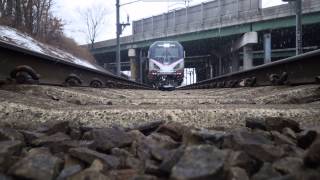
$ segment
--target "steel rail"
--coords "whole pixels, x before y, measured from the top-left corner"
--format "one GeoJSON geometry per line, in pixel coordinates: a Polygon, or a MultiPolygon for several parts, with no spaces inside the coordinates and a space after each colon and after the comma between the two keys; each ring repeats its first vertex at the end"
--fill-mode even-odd
{"type": "Polygon", "coordinates": [[[316,83],[320,83],[320,50],[316,50],[314,51],[281,60],[273,62],[268,64],[257,66],[251,69],[219,76],[214,78],[178,88],[179,89],[194,89],[217,88],[225,88],[244,87],[261,86],[284,85],[295,85],[316,83]]]}
{"type": "Polygon", "coordinates": [[[67,59],[64,59],[37,52],[6,42],[0,40],[0,84],[13,82],[22,83],[47,84],[54,85],[77,86],[89,86],[99,88],[107,87],[114,88],[128,88],[151,89],[150,87],[112,74],[102,68],[97,67],[97,69],[87,67],[76,64],[67,59]]]}

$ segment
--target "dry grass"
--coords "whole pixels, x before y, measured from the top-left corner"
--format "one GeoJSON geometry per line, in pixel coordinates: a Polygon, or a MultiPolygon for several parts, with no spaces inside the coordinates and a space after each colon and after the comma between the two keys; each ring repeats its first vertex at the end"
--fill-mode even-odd
{"type": "Polygon", "coordinates": [[[88,61],[95,64],[96,62],[95,58],[93,56],[89,51],[89,50],[83,47],[80,47],[73,39],[63,36],[62,35],[59,39],[53,40],[47,40],[46,44],[47,43],[53,46],[70,53],[74,55],[75,56],[88,61]]]}

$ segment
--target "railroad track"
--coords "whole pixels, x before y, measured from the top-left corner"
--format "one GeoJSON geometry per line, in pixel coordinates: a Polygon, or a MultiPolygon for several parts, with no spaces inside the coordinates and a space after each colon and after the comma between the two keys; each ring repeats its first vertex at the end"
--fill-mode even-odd
{"type": "MultiPolygon", "coordinates": [[[[91,66],[92,68],[73,63],[62,58],[49,55],[44,53],[40,53],[7,41],[0,40],[0,83],[16,82],[22,84],[40,84],[51,85],[78,86],[100,88],[106,87],[113,88],[152,89],[145,85],[116,76],[100,67],[91,66]]],[[[180,89],[196,89],[219,88],[251,87],[258,86],[291,85],[320,83],[320,74],[319,70],[320,64],[320,49],[297,56],[277,61],[269,64],[258,66],[252,69],[220,76],[194,84],[177,88],[180,89]]]]}
{"type": "Polygon", "coordinates": [[[320,82],[320,50],[316,50],[311,52],[281,60],[264,65],[258,66],[252,69],[224,75],[190,85],[182,87],[178,89],[195,89],[218,88],[225,88],[246,87],[263,86],[286,85],[292,85],[311,84],[320,82]]]}
{"type": "Polygon", "coordinates": [[[39,84],[52,85],[75,86],[102,88],[106,87],[111,88],[120,88],[143,89],[150,89],[150,87],[121,77],[116,76],[101,68],[93,66],[94,68],[87,67],[67,61],[65,59],[41,53],[13,44],[0,40],[0,84],[13,82],[21,84],[39,84]]]}

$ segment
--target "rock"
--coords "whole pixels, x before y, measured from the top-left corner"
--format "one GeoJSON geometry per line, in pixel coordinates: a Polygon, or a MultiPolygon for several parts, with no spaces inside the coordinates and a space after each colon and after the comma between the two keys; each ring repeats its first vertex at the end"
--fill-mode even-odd
{"type": "Polygon", "coordinates": [[[74,175],[67,179],[70,180],[112,180],[112,179],[101,173],[90,169],[88,169],[81,171],[81,172],[74,175]]]}
{"type": "Polygon", "coordinates": [[[137,175],[131,178],[133,179],[130,180],[157,180],[159,179],[155,176],[149,175],[137,175]]]}
{"type": "Polygon", "coordinates": [[[90,164],[92,165],[88,168],[68,178],[68,180],[105,180],[114,180],[114,179],[103,174],[103,172],[107,170],[106,164],[101,160],[100,159],[96,159],[90,164]]]}
{"type": "Polygon", "coordinates": [[[44,136],[40,138],[33,141],[32,144],[35,146],[42,146],[49,147],[53,154],[54,153],[60,153],[64,152],[64,153],[68,152],[70,148],[84,147],[89,148],[94,148],[94,141],[90,141],[78,140],[80,141],[75,140],[71,140],[70,137],[64,134],[59,132],[59,133],[49,136],[44,136]]]}
{"type": "Polygon", "coordinates": [[[26,154],[26,156],[31,156],[39,154],[51,154],[50,149],[46,147],[39,147],[37,148],[33,148],[29,149],[29,150],[26,154]]]}
{"type": "Polygon", "coordinates": [[[178,147],[179,145],[180,144],[175,141],[169,136],[157,133],[154,133],[148,136],[147,137],[145,141],[149,144],[149,146],[160,148],[169,149],[174,149],[178,147]]]}
{"type": "Polygon", "coordinates": [[[19,155],[21,151],[23,144],[21,141],[15,140],[17,141],[0,141],[0,156],[4,156],[19,155]]]}
{"type": "Polygon", "coordinates": [[[283,134],[295,141],[297,140],[297,136],[295,132],[291,129],[287,127],[282,130],[282,134],[283,134]]]}
{"type": "Polygon", "coordinates": [[[287,157],[280,159],[273,163],[272,167],[276,170],[282,174],[292,174],[301,168],[302,168],[303,164],[303,160],[301,158],[293,157],[287,157]]]}
{"type": "Polygon", "coordinates": [[[144,135],[148,135],[152,133],[153,131],[157,130],[159,126],[165,123],[165,121],[161,120],[157,121],[155,121],[143,124],[137,125],[139,126],[131,127],[130,130],[138,130],[144,134],[144,135]]]}
{"type": "Polygon", "coordinates": [[[34,152],[29,154],[24,158],[17,162],[10,168],[9,173],[9,174],[23,178],[30,179],[42,180],[45,179],[51,180],[56,178],[63,164],[62,160],[48,153],[41,153],[35,154],[34,152]]]}
{"type": "Polygon", "coordinates": [[[193,129],[195,130],[191,130],[187,133],[185,133],[183,143],[187,145],[191,145],[202,144],[204,143],[216,145],[218,147],[220,147],[222,145],[224,138],[226,135],[226,133],[222,131],[210,130],[205,129],[197,130],[193,129]]]}
{"type": "Polygon", "coordinates": [[[284,150],[281,147],[272,145],[264,144],[254,144],[250,145],[244,145],[242,149],[244,151],[253,157],[261,162],[273,162],[278,159],[284,156],[285,154],[284,150]]]}
{"type": "Polygon", "coordinates": [[[90,167],[91,168],[89,169],[99,172],[105,171],[109,168],[105,166],[104,162],[99,159],[97,159],[93,161],[90,167]]]}
{"type": "Polygon", "coordinates": [[[160,176],[162,173],[159,168],[159,163],[153,160],[147,159],[145,162],[145,172],[146,174],[150,174],[160,176]]]}
{"type": "Polygon", "coordinates": [[[144,161],[151,158],[151,149],[149,145],[149,144],[144,141],[134,141],[131,147],[131,151],[133,155],[137,157],[141,160],[144,161]]]}
{"type": "Polygon", "coordinates": [[[296,142],[288,137],[282,134],[277,131],[271,131],[271,134],[275,143],[275,144],[279,145],[284,144],[296,145],[296,142]]]}
{"type": "Polygon", "coordinates": [[[317,138],[310,147],[307,151],[305,156],[304,159],[304,164],[308,166],[308,167],[315,168],[320,166],[320,136],[317,137],[317,138]]]}
{"type": "Polygon", "coordinates": [[[275,146],[274,146],[272,141],[264,134],[266,133],[254,132],[249,132],[245,130],[236,130],[224,138],[223,146],[221,147],[225,148],[229,148],[235,150],[244,151],[244,152],[260,161],[265,162],[272,162],[277,159],[283,156],[284,155],[284,151],[281,147],[275,146]]]}
{"type": "Polygon", "coordinates": [[[319,130],[317,129],[307,129],[298,134],[298,146],[304,149],[310,148],[309,147],[314,141],[317,137],[318,136],[320,136],[320,128],[319,130]]]}
{"type": "Polygon", "coordinates": [[[84,164],[79,160],[73,157],[68,154],[64,156],[64,162],[65,160],[64,167],[64,168],[74,166],[81,165],[79,166],[84,167],[84,164]]]}
{"type": "Polygon", "coordinates": [[[293,120],[285,118],[277,117],[267,117],[265,120],[265,124],[266,128],[268,131],[272,131],[272,130],[281,132],[283,129],[287,127],[290,128],[296,132],[299,132],[300,130],[300,128],[299,123],[293,120]]]}
{"type": "Polygon", "coordinates": [[[133,156],[131,153],[123,149],[115,148],[114,148],[111,150],[111,154],[115,156],[120,159],[120,168],[127,169],[134,169],[140,171],[144,168],[143,162],[133,156]]]}
{"type": "Polygon", "coordinates": [[[290,180],[319,180],[320,178],[320,171],[319,167],[318,169],[307,169],[305,168],[300,170],[296,172],[295,172],[290,180]]]}
{"type": "Polygon", "coordinates": [[[57,180],[65,180],[69,177],[70,177],[75,174],[81,171],[82,169],[83,168],[79,165],[75,165],[73,166],[69,166],[63,169],[60,174],[57,178],[57,180]]]}
{"type": "Polygon", "coordinates": [[[259,164],[256,160],[251,157],[246,153],[242,151],[230,151],[228,154],[225,167],[227,168],[238,167],[242,168],[242,169],[246,170],[247,174],[251,175],[258,171],[259,169],[259,164]]]}
{"type": "Polygon", "coordinates": [[[166,158],[164,158],[160,166],[159,167],[160,171],[167,174],[170,174],[172,169],[179,161],[183,155],[184,153],[185,148],[186,147],[182,146],[177,149],[173,150],[172,151],[166,158]]]}
{"type": "Polygon", "coordinates": [[[92,130],[92,135],[93,139],[95,142],[95,147],[100,150],[104,151],[108,151],[112,149],[113,148],[119,147],[123,147],[131,145],[132,141],[133,141],[131,137],[124,131],[120,129],[114,128],[105,128],[103,129],[98,129],[92,130]]]}
{"type": "Polygon", "coordinates": [[[74,140],[80,140],[82,135],[81,130],[77,128],[71,128],[70,131],[70,137],[74,140]]]}
{"type": "Polygon", "coordinates": [[[202,145],[200,146],[193,146],[187,147],[184,154],[181,158],[179,162],[173,167],[171,175],[171,179],[207,179],[211,178],[218,179],[222,179],[224,174],[223,170],[225,158],[226,158],[226,154],[222,151],[213,146],[207,145],[202,145]]]}
{"type": "Polygon", "coordinates": [[[8,140],[15,141],[20,141],[24,143],[24,137],[21,133],[16,130],[9,128],[0,128],[0,141],[4,141],[8,140]]]}
{"type": "Polygon", "coordinates": [[[272,145],[273,143],[266,134],[258,132],[249,132],[248,130],[242,129],[237,129],[232,132],[224,137],[224,141],[222,147],[224,148],[228,148],[237,150],[241,150],[243,145],[272,145]]]}
{"type": "Polygon", "coordinates": [[[268,180],[274,178],[280,177],[282,175],[274,169],[270,163],[264,163],[264,164],[261,169],[260,169],[258,173],[254,174],[251,179],[252,180],[268,180]]]}
{"type": "Polygon", "coordinates": [[[146,159],[150,159],[152,155],[156,158],[160,160],[162,160],[164,156],[166,156],[168,151],[176,148],[180,145],[170,137],[166,135],[158,133],[154,133],[142,139],[138,139],[132,144],[131,148],[132,154],[136,155],[139,159],[145,161],[146,159]]]}
{"type": "Polygon", "coordinates": [[[6,155],[2,155],[4,154],[0,155],[0,173],[3,172],[7,172],[10,167],[19,160],[19,157],[18,156],[6,155]]]}
{"type": "Polygon", "coordinates": [[[57,153],[62,152],[66,153],[72,148],[78,148],[82,147],[92,149],[94,149],[94,142],[92,141],[83,141],[69,140],[65,140],[67,141],[55,142],[51,143],[47,145],[51,150],[53,153],[57,153]]]}
{"type": "Polygon", "coordinates": [[[0,180],[14,180],[14,178],[1,173],[0,174],[0,180]]]}
{"type": "Polygon", "coordinates": [[[294,145],[284,144],[279,146],[278,147],[282,148],[285,153],[286,156],[297,157],[302,157],[304,153],[304,150],[299,147],[294,145]]]}
{"type": "Polygon", "coordinates": [[[246,171],[244,169],[236,167],[233,167],[229,169],[226,179],[229,180],[249,180],[249,178],[246,171]]]}
{"type": "Polygon", "coordinates": [[[266,130],[266,127],[265,120],[260,118],[247,118],[245,121],[245,126],[248,128],[253,129],[257,129],[266,130]]]}
{"type": "Polygon", "coordinates": [[[70,124],[69,121],[59,121],[61,122],[56,122],[50,125],[50,126],[43,127],[39,129],[38,128],[38,132],[43,133],[47,133],[45,134],[50,135],[55,134],[59,132],[67,134],[70,128],[70,124]]]}
{"type": "Polygon", "coordinates": [[[30,131],[22,130],[24,131],[20,131],[23,135],[25,139],[25,140],[28,145],[32,143],[32,141],[33,141],[42,137],[46,136],[46,134],[42,133],[41,133],[30,131]]]}
{"type": "Polygon", "coordinates": [[[132,169],[136,170],[140,172],[141,171],[143,171],[144,167],[144,166],[143,162],[138,159],[134,157],[128,157],[125,159],[124,166],[122,166],[126,169],[132,169]]]}
{"type": "Polygon", "coordinates": [[[17,155],[20,155],[22,148],[23,145],[21,141],[1,141],[0,144],[0,172],[6,172],[15,162],[18,158],[17,155]]]}
{"type": "MultiPolygon", "coordinates": [[[[145,140],[147,136],[146,136],[139,131],[138,130],[135,130],[128,132],[128,135],[131,136],[132,140],[133,140],[133,144],[131,145],[135,144],[136,146],[137,144],[142,142],[145,141],[145,140]]],[[[136,154],[136,152],[133,152],[133,154],[136,154]]]]}
{"type": "Polygon", "coordinates": [[[111,151],[111,154],[118,157],[126,157],[133,156],[131,153],[124,149],[117,148],[113,148],[111,151]]]}
{"type": "Polygon", "coordinates": [[[91,150],[87,148],[73,148],[69,150],[70,154],[70,155],[83,161],[90,164],[96,159],[98,159],[102,161],[107,167],[112,169],[117,168],[120,164],[120,162],[118,158],[114,156],[110,155],[108,155],[91,150]]]}
{"type": "Polygon", "coordinates": [[[93,138],[92,131],[86,131],[88,132],[84,132],[81,139],[86,140],[93,140],[93,138]]]}
{"type": "Polygon", "coordinates": [[[269,180],[297,180],[299,179],[294,179],[296,178],[292,175],[285,175],[281,176],[275,177],[271,179],[269,180]]]}
{"type": "Polygon", "coordinates": [[[131,180],[131,179],[139,174],[140,173],[135,170],[131,169],[125,169],[121,170],[113,170],[108,172],[108,176],[113,178],[115,180],[131,180]]]}
{"type": "Polygon", "coordinates": [[[49,145],[55,143],[59,143],[63,141],[71,140],[71,138],[67,135],[63,133],[59,132],[58,133],[48,136],[44,136],[37,139],[33,141],[32,140],[32,145],[37,146],[44,146],[49,145]]]}
{"type": "Polygon", "coordinates": [[[151,148],[151,151],[150,151],[153,158],[161,162],[167,157],[171,155],[169,154],[172,153],[172,150],[169,150],[161,148],[153,147],[155,148],[151,148]]]}
{"type": "Polygon", "coordinates": [[[173,140],[178,141],[182,141],[182,138],[184,134],[187,129],[188,128],[180,123],[176,122],[169,122],[164,124],[163,124],[158,128],[157,132],[163,134],[170,136],[173,140]]]}
{"type": "Polygon", "coordinates": [[[126,161],[128,157],[132,157],[133,159],[133,155],[129,152],[123,149],[115,148],[114,147],[111,151],[111,155],[115,156],[116,157],[120,160],[120,168],[124,168],[126,165],[126,161]]]}

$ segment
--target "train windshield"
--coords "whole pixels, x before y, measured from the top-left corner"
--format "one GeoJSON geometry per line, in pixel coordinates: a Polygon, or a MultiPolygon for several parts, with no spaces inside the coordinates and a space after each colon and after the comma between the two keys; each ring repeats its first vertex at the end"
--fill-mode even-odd
{"type": "Polygon", "coordinates": [[[183,58],[183,50],[181,46],[182,45],[171,43],[164,43],[160,44],[156,44],[154,45],[150,48],[150,58],[151,58],[160,62],[161,63],[166,64],[170,64],[182,58],[183,58]]]}

